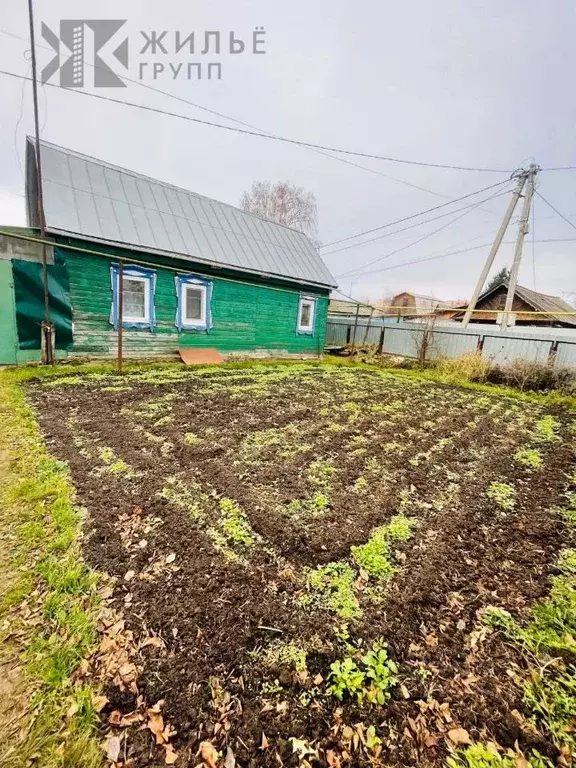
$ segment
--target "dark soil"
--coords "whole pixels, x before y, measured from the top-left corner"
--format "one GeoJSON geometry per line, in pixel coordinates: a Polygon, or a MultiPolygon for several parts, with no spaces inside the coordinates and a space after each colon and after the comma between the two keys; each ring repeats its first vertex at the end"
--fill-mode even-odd
{"type": "MultiPolygon", "coordinates": [[[[463,727],[473,738],[550,753],[550,747],[520,723],[522,659],[481,621],[483,608],[499,605],[521,618],[548,591],[552,565],[564,541],[563,528],[551,509],[560,501],[573,455],[566,413],[526,402],[362,370],[306,366],[261,368],[169,375],[85,378],[78,384],[32,382],[27,388],[52,453],[69,464],[80,503],[88,509],[83,550],[91,565],[117,578],[114,599],[137,643],[154,633],[166,644],[141,649],[138,693],[149,707],[161,699],[164,718],[178,733],[170,739],[179,755],[177,766],[198,765],[199,743],[210,740],[223,756],[229,746],[242,766],[299,765],[291,738],[301,739],[318,751],[322,765],[369,765],[369,751],[343,726],[374,725],[383,749],[371,762],[390,766],[440,766],[445,761],[448,728],[463,727]],[[400,512],[418,521],[413,538],[395,548],[396,571],[377,601],[363,578],[356,585],[363,616],[348,623],[349,641],[357,646],[383,639],[399,668],[399,683],[383,707],[337,700],[326,692],[331,662],[346,655],[341,618],[328,609],[302,606],[308,569],[339,560],[352,563],[350,547],[368,541],[372,530],[400,512]],[[213,535],[220,499],[234,499],[247,516],[255,541],[253,547],[231,542],[222,551],[213,535]],[[535,421],[551,411],[561,423],[560,440],[541,445],[546,461],[539,471],[522,467],[513,458],[518,447],[532,444],[535,421]],[[279,641],[307,647],[307,673],[299,673],[289,659],[266,662],[266,651],[279,641]],[[493,481],[512,484],[517,494],[514,510],[504,512],[485,493],[493,481]],[[200,517],[186,498],[165,497],[170,478],[203,497],[200,517]],[[329,503],[318,511],[305,506],[320,492],[329,503]],[[318,461],[334,469],[313,480],[318,461]],[[298,511],[287,507],[295,499],[302,503],[298,511]],[[117,459],[130,467],[114,471],[117,459]]],[[[150,730],[130,731],[127,754],[135,768],[164,765],[165,751],[154,745],[150,730]]],[[[113,709],[129,713],[137,706],[137,695],[110,685],[104,719],[113,709]]]]}

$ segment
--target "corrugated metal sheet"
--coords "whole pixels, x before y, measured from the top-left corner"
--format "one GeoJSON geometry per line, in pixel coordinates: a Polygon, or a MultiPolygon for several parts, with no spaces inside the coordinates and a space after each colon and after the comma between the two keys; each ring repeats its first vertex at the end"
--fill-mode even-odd
{"type": "MultiPolygon", "coordinates": [[[[41,149],[45,213],[48,232],[69,234],[89,239],[161,254],[176,255],[199,262],[236,269],[241,271],[278,277],[310,285],[335,287],[335,281],[308,237],[298,231],[268,221],[229,205],[42,141],[41,149]]],[[[27,162],[28,166],[27,182],[28,211],[35,212],[35,206],[31,202],[35,186],[33,173],[35,166],[32,146],[28,138],[27,162]]]]}
{"type": "MultiPolygon", "coordinates": [[[[516,328],[503,332],[490,325],[475,324],[464,330],[461,325],[455,323],[450,326],[446,324],[437,324],[432,331],[433,337],[427,353],[428,359],[443,358],[453,358],[465,354],[473,353],[482,339],[483,345],[483,355],[497,364],[504,364],[519,360],[546,363],[552,360],[555,367],[576,367],[576,331],[569,329],[516,328]],[[556,355],[551,358],[556,344],[556,355]]],[[[383,353],[415,358],[421,343],[423,332],[427,327],[426,323],[404,322],[399,324],[377,326],[369,330],[369,343],[378,344],[380,340],[380,332],[384,330],[383,353]]],[[[353,329],[353,319],[335,318],[328,317],[326,337],[327,346],[346,345],[349,329],[353,329]]],[[[357,341],[361,343],[364,332],[358,322],[357,341]]]]}

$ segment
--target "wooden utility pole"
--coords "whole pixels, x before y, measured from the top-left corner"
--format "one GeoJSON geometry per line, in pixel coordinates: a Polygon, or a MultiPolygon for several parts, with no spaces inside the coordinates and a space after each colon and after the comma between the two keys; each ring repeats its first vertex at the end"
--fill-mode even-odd
{"type": "Polygon", "coordinates": [[[509,327],[509,320],[514,298],[517,283],[517,279],[522,256],[523,244],[525,236],[529,228],[529,219],[532,200],[534,192],[534,184],[535,178],[540,169],[537,165],[531,164],[527,173],[527,181],[525,197],[521,216],[518,228],[518,232],[513,262],[508,283],[508,291],[504,311],[502,315],[500,326],[503,331],[509,327]]]}
{"type": "Polygon", "coordinates": [[[123,262],[120,260],[118,268],[117,318],[118,348],[118,373],[122,374],[123,366],[123,288],[124,284],[123,275],[123,262]]]}
{"type": "Polygon", "coordinates": [[[357,331],[359,315],[360,305],[361,304],[357,303],[355,318],[353,335],[352,344],[352,350],[355,350],[356,339],[356,335],[357,331]]]}
{"type": "Polygon", "coordinates": [[[42,362],[46,364],[54,363],[53,354],[53,337],[54,327],[51,321],[47,265],[46,226],[43,196],[43,187],[40,140],[38,101],[37,73],[33,5],[33,0],[28,0],[31,55],[34,115],[35,129],[35,153],[38,189],[37,193],[38,213],[42,242],[42,266],[44,301],[44,320],[41,327],[42,339],[41,347],[42,351],[42,362]]]}
{"type": "Polygon", "coordinates": [[[485,283],[506,232],[515,209],[530,172],[522,170],[518,175],[518,183],[505,214],[502,222],[475,287],[474,291],[463,319],[462,327],[467,327],[475,309],[479,297],[482,292],[485,283]]]}

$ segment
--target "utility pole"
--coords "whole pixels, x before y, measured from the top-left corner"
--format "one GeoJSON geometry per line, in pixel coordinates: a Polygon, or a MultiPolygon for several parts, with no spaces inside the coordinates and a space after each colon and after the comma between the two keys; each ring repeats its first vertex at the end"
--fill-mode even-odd
{"type": "Polygon", "coordinates": [[[476,285],[463,319],[462,327],[467,327],[475,309],[478,300],[508,227],[517,204],[530,173],[531,172],[522,170],[518,172],[518,183],[505,214],[501,225],[494,241],[476,285]]]}
{"type": "Polygon", "coordinates": [[[518,232],[514,256],[513,264],[511,269],[505,306],[501,321],[500,328],[504,331],[508,328],[510,315],[512,309],[520,264],[522,256],[524,238],[529,228],[529,219],[532,199],[534,192],[534,184],[535,178],[540,169],[537,165],[531,164],[527,173],[527,184],[525,197],[521,216],[518,228],[518,232]]]}
{"type": "Polygon", "coordinates": [[[53,337],[54,327],[51,321],[49,295],[47,263],[47,249],[45,241],[46,235],[46,226],[43,196],[43,187],[40,140],[38,101],[37,73],[33,5],[33,0],[28,0],[31,55],[34,115],[35,129],[35,153],[38,189],[37,193],[38,213],[42,242],[42,268],[44,299],[44,320],[41,327],[42,340],[41,344],[42,354],[42,362],[46,364],[53,364],[53,337]]]}

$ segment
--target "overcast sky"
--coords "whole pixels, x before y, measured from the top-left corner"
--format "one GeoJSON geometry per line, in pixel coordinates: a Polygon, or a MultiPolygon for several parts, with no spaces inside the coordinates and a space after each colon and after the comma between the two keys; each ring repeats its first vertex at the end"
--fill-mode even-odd
{"type": "MultiPolygon", "coordinates": [[[[103,0],[81,3],[84,19],[125,19],[130,42],[129,76],[138,80],[142,30],[197,32],[220,30],[226,43],[229,30],[249,41],[255,27],[266,27],[266,55],[166,56],[166,61],[222,61],[222,80],[198,81],[161,76],[144,82],[241,121],[295,139],[417,161],[512,170],[534,160],[544,167],[576,165],[576,107],[572,74],[576,69],[576,5],[573,0],[406,0],[402,3],[377,0],[293,0],[289,3],[251,0],[103,0]]],[[[254,180],[288,180],[315,193],[318,204],[320,240],[325,244],[417,212],[507,178],[502,174],[433,169],[349,157],[375,174],[303,148],[232,133],[81,96],[57,87],[40,89],[42,137],[46,140],[233,204],[254,180]]],[[[456,214],[415,229],[324,257],[344,292],[371,299],[406,289],[446,299],[469,296],[488,248],[355,277],[344,274],[399,249],[406,249],[371,266],[376,269],[489,243],[509,198],[502,195],[417,245],[410,243],[456,218],[456,214]]],[[[23,152],[25,135],[33,131],[31,85],[0,75],[3,97],[0,104],[0,223],[24,224],[23,152]]],[[[555,294],[576,289],[576,232],[537,197],[535,208],[535,240],[568,239],[564,242],[535,242],[529,233],[519,279],[524,286],[555,294]]],[[[199,109],[131,83],[126,88],[88,89],[92,92],[197,117],[227,122],[199,109]]],[[[576,224],[576,171],[540,173],[539,191],[576,224]]],[[[60,19],[78,18],[78,0],[36,0],[36,19],[58,32],[60,19]]],[[[27,42],[0,33],[0,68],[27,75],[27,42]]],[[[25,4],[4,1],[0,29],[24,37],[29,33],[25,4]]],[[[510,263],[513,245],[504,246],[496,264],[510,263]]],[[[51,61],[51,51],[38,47],[41,66],[51,61]]],[[[515,226],[505,240],[516,236],[515,226]]]]}

